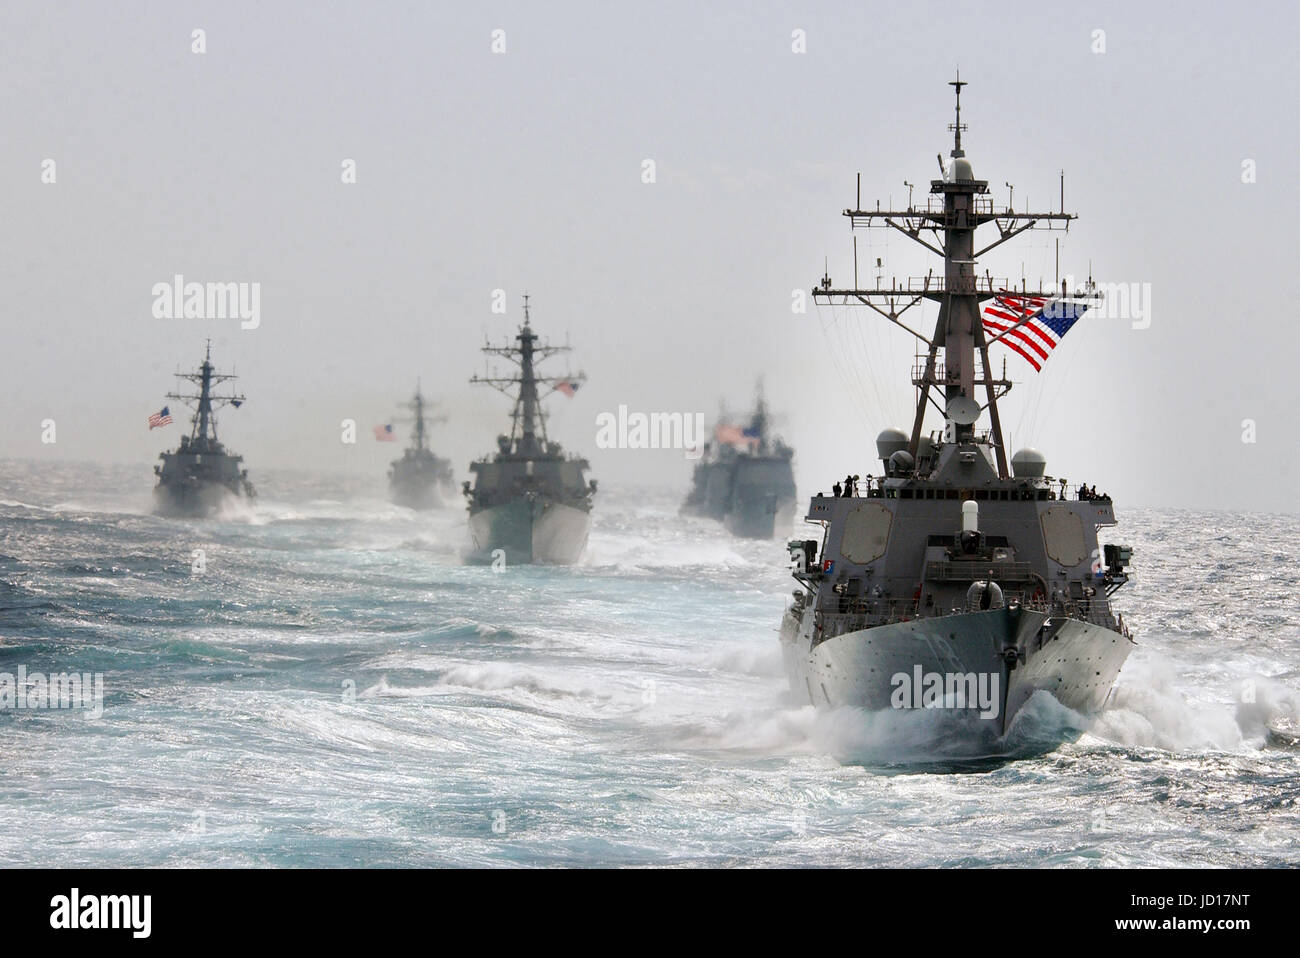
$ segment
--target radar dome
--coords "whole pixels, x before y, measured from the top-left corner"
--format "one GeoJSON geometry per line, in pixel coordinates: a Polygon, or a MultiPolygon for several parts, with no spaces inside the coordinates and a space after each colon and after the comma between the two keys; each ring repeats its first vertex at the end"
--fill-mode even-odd
{"type": "Polygon", "coordinates": [[[913,471],[915,464],[914,460],[910,453],[905,450],[899,450],[890,455],[887,461],[887,470],[890,475],[897,475],[909,473],[913,471]]]}
{"type": "Polygon", "coordinates": [[[1045,474],[1047,462],[1046,457],[1038,450],[1031,448],[1024,448],[1014,454],[1011,461],[1012,468],[1015,478],[1042,478],[1045,474]]]}
{"type": "Polygon", "coordinates": [[[878,435],[876,441],[878,456],[882,461],[887,463],[890,457],[896,452],[906,450],[909,444],[909,437],[899,429],[893,428],[887,428],[878,435]]]}
{"type": "Polygon", "coordinates": [[[949,181],[952,182],[974,180],[974,175],[970,161],[964,156],[953,158],[949,168],[949,181]]]}

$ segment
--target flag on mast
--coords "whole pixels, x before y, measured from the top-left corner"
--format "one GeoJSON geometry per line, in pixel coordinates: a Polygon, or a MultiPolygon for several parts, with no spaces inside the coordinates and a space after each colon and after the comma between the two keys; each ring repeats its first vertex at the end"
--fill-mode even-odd
{"type": "Polygon", "coordinates": [[[1049,300],[1002,291],[985,306],[983,312],[983,328],[990,339],[1001,336],[998,341],[1023,357],[1038,371],[1059,342],[1085,312],[1089,305],[1060,299],[1049,300]]]}
{"type": "Polygon", "coordinates": [[[392,424],[385,424],[383,425],[377,425],[373,427],[375,437],[377,441],[386,442],[396,441],[395,433],[392,424]]]}
{"type": "Polygon", "coordinates": [[[718,443],[736,446],[755,446],[759,441],[758,437],[752,434],[755,430],[748,428],[743,429],[733,424],[720,423],[715,426],[714,438],[718,443]]]}
{"type": "Polygon", "coordinates": [[[173,420],[170,414],[169,407],[164,406],[160,411],[149,416],[148,421],[149,430],[171,424],[173,420]]]}

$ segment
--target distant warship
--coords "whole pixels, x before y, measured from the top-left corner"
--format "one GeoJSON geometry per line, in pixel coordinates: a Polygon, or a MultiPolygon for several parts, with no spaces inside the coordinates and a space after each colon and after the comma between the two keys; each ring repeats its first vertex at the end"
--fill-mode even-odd
{"type": "Polygon", "coordinates": [[[450,462],[433,454],[426,441],[425,401],[418,385],[411,403],[404,404],[412,411],[414,429],[411,446],[406,449],[402,457],[392,462],[388,475],[391,500],[396,504],[417,510],[424,510],[441,507],[454,492],[453,474],[450,462]]]}
{"type": "Polygon", "coordinates": [[[508,563],[572,563],[578,560],[586,546],[596,482],[583,479],[589,464],[585,459],[565,456],[559,443],[547,439],[545,414],[539,397],[539,385],[571,394],[585,377],[538,378],[534,363],[568,349],[540,344],[530,325],[528,297],[524,297],[525,320],[513,344],[482,348],[485,353],[505,357],[520,367],[517,377],[473,376],[470,383],[490,385],[515,399],[510,436],[499,435],[497,453],[469,465],[476,478],[472,490],[469,480],[462,485],[468,504],[471,551],[466,555],[469,562],[491,562],[500,555],[508,563]]]}
{"type": "Polygon", "coordinates": [[[954,148],[924,206],[845,210],[852,226],[881,226],[897,230],[943,257],[944,274],[863,289],[836,289],[827,274],[813,293],[819,302],[866,304],[921,342],[912,373],[918,396],[911,434],[887,428],[875,443],[883,475],[812,499],[805,520],[820,527],[819,538],[789,543],[800,587],[783,619],[780,638],[791,687],[819,706],[855,706],[877,711],[892,708],[955,708],[996,722],[992,729],[1002,737],[1030,696],[1041,690],[1080,714],[1101,710],[1134,643],[1108,600],[1128,579],[1125,568],[1133,550],[1110,544],[1099,550],[1097,530],[1117,524],[1111,499],[1083,485],[1074,490],[1046,475],[1046,458],[1027,448],[1007,459],[997,404],[1012,384],[990,366],[989,347],[1000,341],[1027,357],[1045,358],[1053,336],[1059,338],[1098,297],[1094,287],[1018,289],[976,272],[975,259],[1026,229],[1068,224],[1075,214],[1017,212],[995,205],[961,148],[960,87],[958,79],[954,148]],[[937,322],[929,339],[906,326],[899,317],[925,299],[938,305],[937,322]],[[937,395],[945,429],[927,435],[923,428],[927,407],[937,395]],[[974,243],[976,227],[996,223],[999,235],[981,248],[974,243]],[[987,411],[988,429],[977,432],[977,423],[987,411]]]}
{"type": "Polygon", "coordinates": [[[796,492],[792,466],[793,450],[781,440],[769,438],[766,405],[760,389],[750,424],[743,428],[727,421],[719,422],[715,428],[713,441],[705,445],[702,458],[694,467],[691,489],[682,507],[682,513],[716,519],[735,535],[748,538],[769,538],[790,533],[795,517],[796,492]]]}
{"type": "Polygon", "coordinates": [[[196,373],[177,373],[177,378],[190,381],[198,386],[197,394],[168,393],[166,397],[191,404],[195,411],[190,435],[183,436],[178,450],[160,453],[161,466],[155,466],[158,483],[154,490],[155,514],[176,517],[201,517],[215,514],[230,497],[250,499],[256,494],[242,466],[242,456],[229,453],[218,439],[215,407],[228,404],[237,408],[246,400],[243,395],[214,395],[211,388],[222,382],[235,379],[234,375],[217,375],[210,361],[210,340],[203,362],[196,373]]]}

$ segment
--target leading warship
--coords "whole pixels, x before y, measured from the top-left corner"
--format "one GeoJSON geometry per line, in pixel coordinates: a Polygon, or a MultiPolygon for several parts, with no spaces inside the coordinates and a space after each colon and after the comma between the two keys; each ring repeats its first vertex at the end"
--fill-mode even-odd
{"type": "Polygon", "coordinates": [[[1131,549],[1113,544],[1098,549],[1098,529],[1117,524],[1111,499],[1083,486],[1076,492],[1046,475],[1046,458],[1034,449],[1019,450],[1008,463],[997,405],[1012,383],[990,365],[989,347],[1040,319],[1050,325],[1070,302],[1072,319],[1099,299],[1093,287],[1018,289],[975,272],[977,258],[1029,228],[1063,228],[1075,215],[1063,212],[1023,213],[995,206],[961,147],[961,88],[958,77],[953,149],[923,206],[844,210],[852,226],[896,229],[943,259],[944,275],[865,288],[835,288],[827,274],[812,294],[819,303],[867,305],[920,342],[912,375],[918,398],[910,434],[887,428],[876,441],[882,475],[811,500],[805,520],[820,527],[820,538],[789,543],[799,588],[782,621],[780,640],[792,690],[820,707],[853,706],[873,710],[947,707],[991,722],[1001,742],[1030,696],[1043,691],[1079,714],[1102,709],[1134,642],[1109,599],[1126,581],[1131,549]],[[909,308],[926,301],[938,304],[938,318],[930,337],[915,332],[900,319],[909,308]],[[982,304],[994,299],[1024,307],[994,335],[982,320],[982,304]],[[932,402],[945,421],[942,433],[924,431],[927,408],[932,402]],[[976,228],[992,222],[999,230],[982,248],[975,243],[976,228]]]}
{"type": "Polygon", "coordinates": [[[769,419],[761,387],[749,425],[742,428],[724,418],[715,427],[713,441],[705,446],[692,474],[692,486],[682,507],[682,513],[719,520],[733,534],[741,537],[764,539],[788,535],[794,525],[796,494],[792,463],[793,450],[780,439],[769,436],[769,419]]]}
{"type": "Polygon", "coordinates": [[[216,373],[210,359],[210,341],[208,341],[204,361],[195,373],[177,373],[176,377],[193,383],[199,388],[197,393],[168,393],[167,398],[185,402],[194,408],[191,433],[183,437],[177,450],[159,454],[163,465],[154,467],[158,482],[154,490],[155,514],[174,517],[203,517],[215,514],[231,499],[251,500],[255,495],[246,470],[242,468],[243,456],[230,453],[218,439],[215,409],[228,404],[237,409],[246,400],[242,394],[215,395],[212,388],[218,384],[236,379],[233,375],[216,373]]]}
{"type": "Polygon", "coordinates": [[[443,506],[446,498],[455,492],[451,462],[434,454],[428,446],[426,427],[425,400],[418,384],[412,401],[404,405],[412,411],[411,421],[414,426],[411,445],[404,451],[402,458],[392,461],[388,475],[391,500],[396,504],[416,510],[427,510],[443,506]]]}
{"type": "Polygon", "coordinates": [[[559,443],[548,439],[539,386],[571,395],[585,379],[582,375],[559,378],[538,377],[534,365],[547,357],[569,349],[542,344],[530,325],[528,296],[524,296],[524,323],[512,344],[482,347],[484,353],[504,357],[520,367],[517,377],[473,376],[469,382],[492,386],[514,399],[511,434],[498,436],[496,453],[470,464],[475,482],[464,481],[463,490],[468,502],[471,548],[465,558],[472,563],[492,562],[499,558],[508,563],[574,563],[581,557],[588,539],[592,503],[597,481],[583,479],[589,464],[585,459],[565,455],[559,443]]]}

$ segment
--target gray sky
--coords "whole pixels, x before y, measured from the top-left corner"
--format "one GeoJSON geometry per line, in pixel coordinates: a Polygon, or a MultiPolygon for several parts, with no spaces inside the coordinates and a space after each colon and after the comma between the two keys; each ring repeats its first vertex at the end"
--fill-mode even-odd
{"type": "MultiPolygon", "coordinates": [[[[874,434],[908,416],[912,344],[871,314],[791,310],[791,292],[820,278],[825,256],[837,284],[851,281],[851,235],[842,216],[861,170],[863,201],[906,201],[905,179],[927,187],[950,143],[952,72],[962,69],[967,154],[1000,203],[1013,182],[1017,207],[1056,207],[1062,168],[1067,208],[1081,215],[1062,243],[1063,272],[1151,286],[1151,327],[1106,318],[1077,326],[1038,376],[1013,357],[1007,369],[1026,381],[1003,405],[1014,443],[1043,449],[1052,473],[1095,483],[1125,504],[1292,511],[1299,453],[1285,431],[1298,351],[1292,304],[1269,286],[1289,279],[1285,218],[1297,210],[1295,14],[1284,5],[1048,4],[673,4],[52,4],[0,4],[2,270],[6,318],[0,373],[0,457],[140,461],[142,473],[177,433],[145,430],[179,366],[195,366],[209,334],[218,366],[238,371],[249,404],[222,417],[223,438],[258,469],[294,465],[381,473],[395,450],[368,437],[420,377],[453,419],[434,433],[464,478],[469,457],[489,451],[509,409],[503,396],[465,384],[482,366],[481,339],[515,332],[520,292],[532,292],[536,327],[575,346],[571,364],[591,378],[574,400],[553,399],[553,433],[589,458],[602,485],[637,479],[686,484],[690,469],[679,453],[595,449],[595,415],[618,409],[716,413],[720,399],[743,407],[761,375],[781,433],[795,446],[801,492],[874,468],[874,434]],[[154,319],[152,286],[180,272],[187,280],[261,283],[261,327],[243,331],[236,320],[154,319]],[[351,416],[363,432],[356,447],[339,442],[339,421],[351,416]],[[508,291],[509,316],[489,311],[494,288],[508,291]],[[57,421],[57,444],[40,443],[43,419],[57,421]],[[207,53],[190,52],[194,28],[206,30],[207,53]],[[341,162],[356,160],[357,183],[341,183],[341,162]],[[1256,421],[1258,442],[1242,443],[1242,419],[1256,421]],[[492,30],[505,30],[506,54],[491,53],[492,30]],[[56,161],[57,183],[41,183],[43,160],[56,161]],[[806,30],[807,53],[791,52],[794,29],[806,30]],[[1256,161],[1258,183],[1242,183],[1244,159],[1256,161]],[[642,160],[655,160],[656,183],[642,183],[642,160]]],[[[995,276],[1054,279],[1054,233],[1014,241],[980,265],[995,276]]],[[[932,263],[902,235],[859,234],[861,267],[881,256],[887,276],[922,275],[932,263]]]]}

